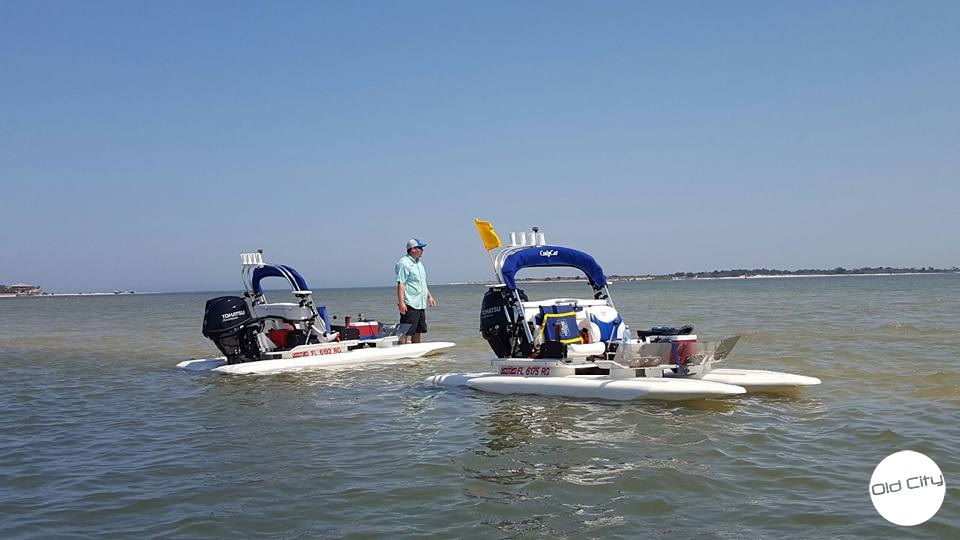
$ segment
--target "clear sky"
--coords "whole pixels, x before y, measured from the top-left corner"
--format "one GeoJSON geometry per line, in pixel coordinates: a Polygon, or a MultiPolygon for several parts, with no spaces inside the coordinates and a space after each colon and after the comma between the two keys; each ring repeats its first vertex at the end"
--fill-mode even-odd
{"type": "Polygon", "coordinates": [[[238,288],[240,252],[264,248],[268,260],[294,265],[313,287],[391,285],[393,265],[412,235],[429,243],[424,258],[433,283],[487,278],[489,262],[472,225],[475,217],[491,220],[501,233],[540,225],[550,241],[588,251],[613,275],[738,268],[805,268],[960,265],[960,1],[640,2],[530,1],[148,2],[0,1],[0,283],[32,282],[49,291],[185,291],[238,288]]]}

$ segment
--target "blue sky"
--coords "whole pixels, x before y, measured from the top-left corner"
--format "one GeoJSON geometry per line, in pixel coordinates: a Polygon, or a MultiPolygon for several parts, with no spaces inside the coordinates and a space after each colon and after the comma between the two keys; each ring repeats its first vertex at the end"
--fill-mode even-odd
{"type": "Polygon", "coordinates": [[[263,248],[269,260],[294,265],[314,287],[389,285],[405,241],[414,235],[429,243],[425,257],[432,283],[487,278],[490,264],[472,226],[473,217],[491,220],[501,233],[540,225],[551,242],[580,248],[596,256],[609,274],[661,273],[747,267],[960,266],[958,213],[960,157],[960,3],[952,1],[642,2],[61,2],[0,1],[0,284],[26,280],[51,291],[232,289],[239,286],[239,252],[263,248]]]}

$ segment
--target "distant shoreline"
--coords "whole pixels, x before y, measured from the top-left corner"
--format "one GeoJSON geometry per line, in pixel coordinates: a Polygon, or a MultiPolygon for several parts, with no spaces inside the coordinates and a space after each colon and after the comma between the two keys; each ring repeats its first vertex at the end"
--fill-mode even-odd
{"type": "Polygon", "coordinates": [[[126,296],[138,294],[152,294],[150,293],[143,293],[132,291],[123,291],[119,292],[81,292],[59,293],[47,293],[24,295],[0,295],[0,298],[32,298],[55,297],[88,296],[126,296]]]}
{"type": "Polygon", "coordinates": [[[121,292],[82,292],[60,293],[45,293],[41,296],[120,296],[140,294],[145,294],[132,291],[123,291],[121,292]]]}
{"type": "MultiPolygon", "coordinates": [[[[633,275],[629,276],[613,275],[606,276],[609,283],[636,281],[685,281],[730,280],[789,278],[846,277],[864,276],[869,277],[960,274],[960,269],[934,269],[930,270],[910,269],[896,269],[892,272],[872,272],[850,271],[843,273],[764,273],[723,276],[712,276],[712,272],[694,274],[688,277],[687,273],[651,276],[633,275]]],[[[0,299],[7,298],[79,297],[92,297],[167,294],[162,292],[116,291],[112,292],[62,292],[21,295],[0,294],[0,299]]],[[[556,276],[544,278],[518,278],[516,282],[524,284],[577,283],[586,281],[585,276],[556,276]]],[[[480,281],[460,281],[435,284],[455,286],[466,285],[491,286],[497,283],[488,279],[480,281]]],[[[383,286],[349,287],[335,287],[332,289],[377,288],[388,287],[383,286]]],[[[167,291],[175,294],[187,292],[221,292],[219,291],[167,291]]]]}
{"type": "MultiPolygon", "coordinates": [[[[960,274],[959,270],[934,270],[928,271],[873,273],[860,273],[856,272],[840,273],[768,274],[749,274],[730,276],[710,276],[696,275],[692,277],[671,275],[653,276],[607,276],[609,282],[613,283],[624,281],[689,281],[722,280],[766,279],[783,278],[810,278],[833,277],[871,277],[928,275],[960,274]]],[[[580,276],[572,277],[563,277],[559,276],[551,278],[518,278],[516,283],[531,284],[540,284],[578,282],[586,281],[585,277],[580,276]]],[[[493,285],[497,283],[489,281],[480,281],[453,282],[448,285],[493,285]]]]}

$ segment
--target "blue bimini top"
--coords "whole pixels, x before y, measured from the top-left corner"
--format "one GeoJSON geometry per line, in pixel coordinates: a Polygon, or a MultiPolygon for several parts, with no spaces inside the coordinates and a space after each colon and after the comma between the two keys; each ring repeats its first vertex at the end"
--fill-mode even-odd
{"type": "Polygon", "coordinates": [[[290,284],[293,291],[308,291],[309,289],[303,277],[294,268],[284,265],[267,265],[254,269],[251,283],[254,292],[258,296],[263,294],[263,290],[260,284],[261,280],[268,277],[284,277],[290,284]]]}
{"type": "MultiPolygon", "coordinates": [[[[263,296],[263,290],[260,283],[262,279],[269,277],[281,277],[286,279],[289,283],[293,291],[297,292],[310,290],[303,277],[292,267],[285,265],[273,265],[270,264],[254,269],[252,276],[251,283],[254,293],[258,296],[263,296]]],[[[317,313],[324,324],[326,329],[330,330],[331,324],[325,306],[315,306],[317,313]]]]}
{"type": "Polygon", "coordinates": [[[593,257],[581,251],[558,246],[534,246],[509,254],[504,261],[501,270],[502,279],[509,289],[516,289],[515,275],[521,269],[531,267],[572,267],[581,270],[595,289],[602,289],[607,283],[603,270],[593,257]]]}

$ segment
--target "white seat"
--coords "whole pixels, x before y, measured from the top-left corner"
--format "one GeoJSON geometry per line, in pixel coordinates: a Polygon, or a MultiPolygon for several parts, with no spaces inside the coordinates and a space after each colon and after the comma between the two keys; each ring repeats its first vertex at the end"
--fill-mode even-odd
{"type": "Polygon", "coordinates": [[[623,339],[624,326],[622,321],[614,328],[609,336],[604,335],[600,327],[594,319],[603,323],[613,324],[618,319],[619,315],[615,308],[607,305],[601,305],[597,306],[591,306],[583,309],[583,320],[577,319],[581,329],[586,329],[591,343],[602,341],[606,337],[606,341],[611,341],[623,339]]]}
{"type": "Polygon", "coordinates": [[[568,357],[578,357],[595,356],[604,354],[606,347],[604,343],[595,342],[597,343],[579,344],[572,344],[568,345],[568,357]]]}

